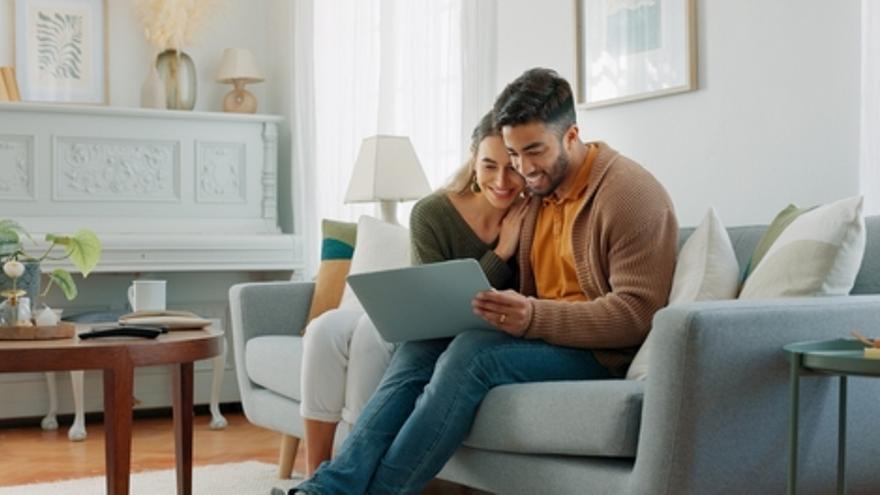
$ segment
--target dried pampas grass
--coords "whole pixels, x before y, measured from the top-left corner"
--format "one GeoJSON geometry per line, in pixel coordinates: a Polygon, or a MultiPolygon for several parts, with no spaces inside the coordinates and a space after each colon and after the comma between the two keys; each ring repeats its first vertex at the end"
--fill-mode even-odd
{"type": "Polygon", "coordinates": [[[146,40],[160,50],[164,50],[170,48],[179,49],[184,46],[191,44],[197,31],[205,24],[208,17],[215,13],[221,2],[220,0],[134,0],[137,11],[141,18],[144,25],[146,40]]]}

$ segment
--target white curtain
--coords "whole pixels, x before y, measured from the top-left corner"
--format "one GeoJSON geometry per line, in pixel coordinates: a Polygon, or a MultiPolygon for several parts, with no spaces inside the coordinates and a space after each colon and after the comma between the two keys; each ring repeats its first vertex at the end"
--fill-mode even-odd
{"type": "Polygon", "coordinates": [[[880,214],[880,3],[875,0],[862,0],[861,51],[861,105],[860,128],[860,149],[861,189],[865,199],[865,214],[880,214]]]}
{"type": "MultiPolygon", "coordinates": [[[[317,265],[321,218],[356,220],[361,214],[375,214],[375,204],[344,205],[343,200],[361,139],[376,134],[409,135],[433,189],[442,185],[463,162],[467,151],[466,137],[481,115],[490,108],[494,96],[495,0],[302,0],[295,2],[294,120],[293,131],[294,180],[302,180],[305,192],[294,204],[300,215],[309,276],[317,265]]],[[[412,203],[399,207],[398,218],[406,226],[412,203]]]]}

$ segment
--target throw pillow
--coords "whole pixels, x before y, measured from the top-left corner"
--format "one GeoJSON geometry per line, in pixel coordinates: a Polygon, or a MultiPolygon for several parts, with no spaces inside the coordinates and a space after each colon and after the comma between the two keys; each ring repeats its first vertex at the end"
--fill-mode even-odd
{"type": "MultiPolygon", "coordinates": [[[[357,233],[357,243],[354,252],[349,273],[352,274],[405,267],[411,265],[410,254],[410,238],[408,229],[399,225],[390,224],[368,216],[361,216],[358,222],[357,233]]],[[[346,284],[339,308],[364,310],[351,288],[346,284]]]]}
{"type": "MultiPolygon", "coordinates": [[[[355,244],[357,224],[323,219],[322,227],[321,261],[315,283],[315,287],[307,319],[307,323],[323,313],[339,306],[345,286],[345,278],[349,271],[355,244]]],[[[301,332],[305,333],[305,327],[301,332]]]]}
{"type": "Polygon", "coordinates": [[[753,257],[751,272],[746,279],[739,295],[740,299],[774,298],[783,297],[847,295],[852,289],[864,254],[866,239],[865,222],[862,214],[863,202],[862,197],[853,197],[807,210],[797,210],[792,205],[785,209],[770,226],[765,237],[776,237],[768,242],[760,241],[759,246],[770,244],[763,256],[753,257]]]}
{"type": "MultiPolygon", "coordinates": [[[[702,221],[687,240],[679,252],[669,300],[670,305],[703,300],[736,299],[739,280],[739,268],[734,249],[724,226],[713,208],[710,208],[702,221]]],[[[651,332],[639,350],[629,368],[626,379],[644,380],[647,373],[650,351],[651,332]]]]}

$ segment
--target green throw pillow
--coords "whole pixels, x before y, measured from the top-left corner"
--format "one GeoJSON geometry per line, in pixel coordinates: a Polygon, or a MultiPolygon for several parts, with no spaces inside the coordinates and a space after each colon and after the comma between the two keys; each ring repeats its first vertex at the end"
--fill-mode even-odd
{"type": "Polygon", "coordinates": [[[773,244],[787,227],[797,218],[803,214],[814,209],[816,207],[800,208],[793,204],[789,204],[788,206],[778,213],[758,243],[749,261],[743,274],[742,281],[745,281],[758,265],[773,244]]]}
{"type": "Polygon", "coordinates": [[[322,223],[322,234],[321,261],[316,279],[314,293],[308,317],[307,323],[324,312],[338,307],[345,287],[345,280],[349,270],[356,240],[357,224],[324,219],[322,223]]]}

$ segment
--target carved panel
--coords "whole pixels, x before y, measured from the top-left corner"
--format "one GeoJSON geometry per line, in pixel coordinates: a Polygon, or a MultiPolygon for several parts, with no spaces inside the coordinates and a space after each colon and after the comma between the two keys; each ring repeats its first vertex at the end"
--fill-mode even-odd
{"type": "Polygon", "coordinates": [[[33,136],[24,136],[0,135],[0,201],[7,200],[36,200],[34,189],[35,182],[34,175],[35,164],[34,155],[33,136]]]}
{"type": "Polygon", "coordinates": [[[202,203],[240,203],[246,201],[246,192],[245,188],[246,176],[245,145],[240,143],[225,143],[197,142],[197,154],[196,201],[202,203]]]}
{"type": "Polygon", "coordinates": [[[180,174],[179,143],[175,141],[99,139],[62,137],[55,140],[54,159],[55,200],[68,200],[91,201],[95,200],[176,202],[180,200],[179,178],[180,174]]]}

